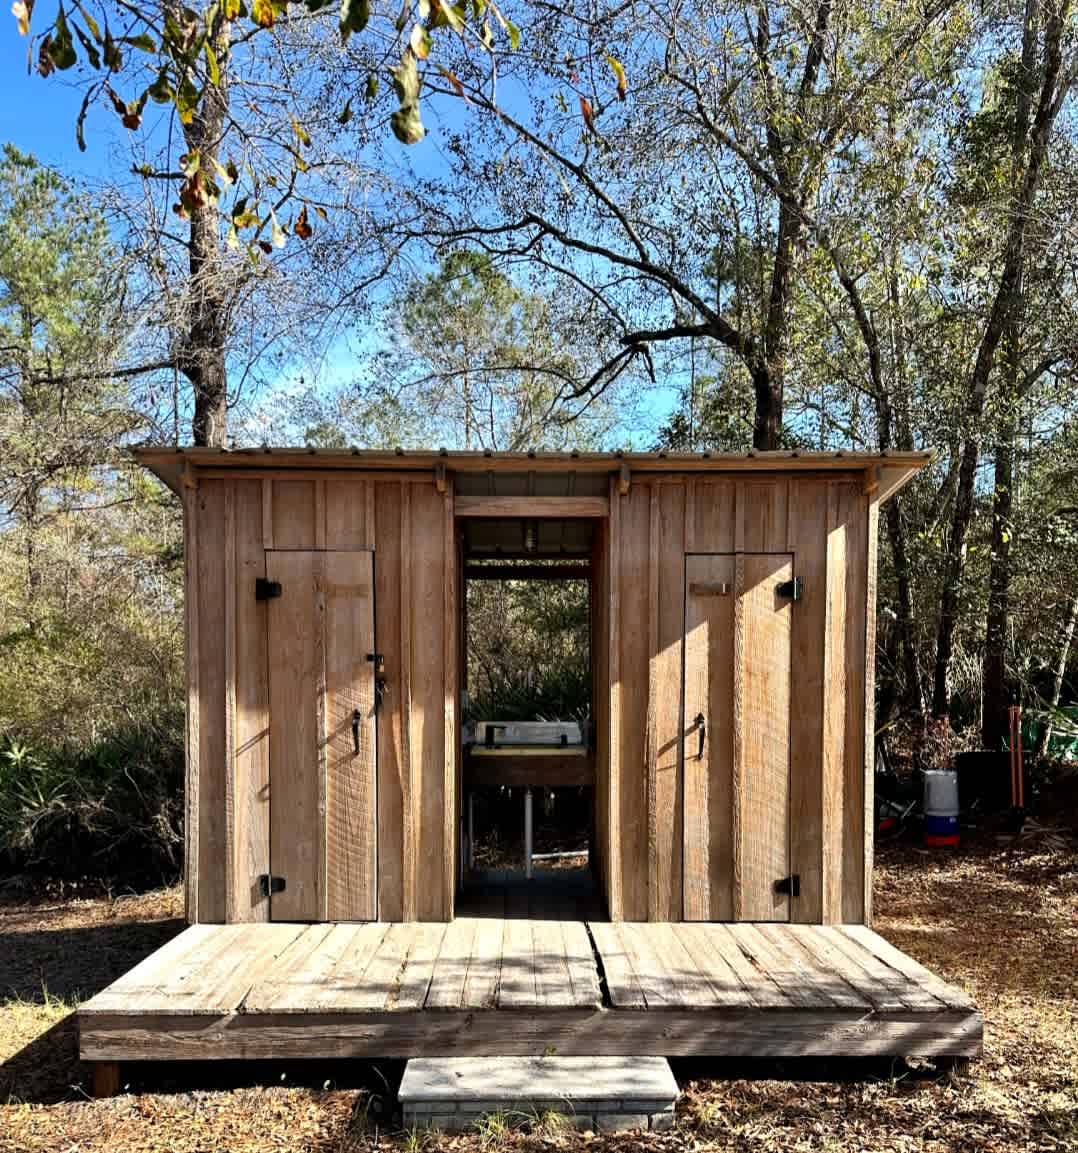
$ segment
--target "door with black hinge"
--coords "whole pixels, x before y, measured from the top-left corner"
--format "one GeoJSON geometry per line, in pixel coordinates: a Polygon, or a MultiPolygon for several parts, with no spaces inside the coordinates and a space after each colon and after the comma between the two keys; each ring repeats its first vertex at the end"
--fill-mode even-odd
{"type": "Polygon", "coordinates": [[[272,551],[267,552],[267,580],[280,586],[269,588],[268,639],[270,722],[270,876],[263,882],[270,891],[272,921],[373,920],[377,911],[376,750],[373,581],[373,554],[369,551],[272,551]]]}
{"type": "Polygon", "coordinates": [[[728,554],[691,554],[686,557],[683,711],[684,819],[683,823],[684,915],[686,920],[739,921],[788,921],[795,883],[790,877],[790,744],[791,613],[799,590],[793,579],[793,557],[789,554],[732,553],[728,554]]]}

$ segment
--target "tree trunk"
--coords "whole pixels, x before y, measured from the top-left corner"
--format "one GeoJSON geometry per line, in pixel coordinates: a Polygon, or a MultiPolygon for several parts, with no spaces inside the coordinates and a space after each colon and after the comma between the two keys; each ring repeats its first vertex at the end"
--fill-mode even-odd
{"type": "MultiPolygon", "coordinates": [[[[947,719],[950,709],[949,682],[965,567],[968,533],[973,518],[976,472],[979,461],[983,418],[995,356],[1020,301],[1026,237],[1032,208],[1047,155],[1051,130],[1062,103],[1059,88],[1071,82],[1062,69],[1062,38],[1069,16],[1069,0],[1061,0],[1045,20],[1042,59],[1037,71],[1041,76],[1035,114],[1028,120],[1033,98],[1020,100],[1012,144],[1013,190],[1000,280],[977,353],[965,415],[964,437],[943,584],[933,680],[932,713],[937,720],[947,719]]],[[[1034,63],[1040,24],[1040,0],[1027,0],[1023,38],[1023,64],[1034,63]]],[[[1034,69],[1026,67],[1026,75],[1034,75],[1034,69]]]]}
{"type": "MultiPolygon", "coordinates": [[[[1057,709],[1061,699],[1071,647],[1078,622],[1078,590],[1071,598],[1067,622],[1064,631],[1054,676],[1052,697],[1050,703],[1053,710],[1057,709]]],[[[1034,760],[1039,760],[1043,758],[1048,748],[1052,733],[1053,723],[1048,719],[1043,726],[1034,749],[1034,760]]]]}
{"type": "MultiPolygon", "coordinates": [[[[178,358],[178,366],[192,386],[194,403],[192,438],[196,445],[220,446],[226,442],[228,402],[226,349],[229,326],[229,312],[218,210],[210,203],[190,209],[189,241],[188,324],[178,358]]],[[[207,84],[192,121],[183,128],[187,149],[201,153],[203,166],[208,169],[218,160],[228,107],[227,64],[230,41],[230,24],[221,20],[214,34],[216,53],[221,66],[220,85],[207,84]]]]}
{"type": "Polygon", "coordinates": [[[1006,672],[1006,641],[1009,624],[1010,556],[1010,525],[1013,501],[1013,466],[1014,448],[1013,437],[1008,429],[1001,436],[995,455],[991,540],[991,556],[985,645],[982,668],[982,684],[983,688],[981,736],[984,748],[996,750],[1004,746],[1008,731],[1007,709],[1010,703],[1006,672]]]}

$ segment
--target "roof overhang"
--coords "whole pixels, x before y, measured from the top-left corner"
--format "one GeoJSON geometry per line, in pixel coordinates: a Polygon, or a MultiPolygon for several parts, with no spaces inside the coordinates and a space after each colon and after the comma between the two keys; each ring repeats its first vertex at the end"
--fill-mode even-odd
{"type": "Polygon", "coordinates": [[[288,472],[349,471],[388,474],[430,473],[443,478],[447,472],[481,474],[620,473],[626,487],[633,473],[819,473],[838,472],[862,474],[865,491],[881,504],[934,458],[931,451],[874,454],[840,451],[827,453],[788,451],[733,453],[542,452],[460,452],[444,450],[377,450],[281,447],[231,449],[199,447],[178,448],[145,445],[132,449],[134,457],[177,493],[182,491],[185,475],[239,472],[288,472]]]}

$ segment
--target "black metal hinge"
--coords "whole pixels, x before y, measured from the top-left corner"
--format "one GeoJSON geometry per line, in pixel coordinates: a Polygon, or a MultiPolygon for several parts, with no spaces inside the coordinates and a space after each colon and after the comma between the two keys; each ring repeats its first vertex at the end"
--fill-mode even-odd
{"type": "Polygon", "coordinates": [[[776,894],[786,894],[797,899],[800,895],[800,879],[799,874],[793,874],[775,881],[774,890],[776,894]]]}
{"type": "Polygon", "coordinates": [[[279,581],[274,581],[259,577],[255,582],[255,590],[256,600],[266,600],[282,596],[282,587],[279,581]]]}
{"type": "Polygon", "coordinates": [[[261,894],[264,897],[268,897],[272,894],[283,892],[286,888],[286,879],[282,876],[277,876],[270,874],[263,874],[258,877],[258,881],[261,894]]]}
{"type": "Polygon", "coordinates": [[[776,587],[776,594],[781,597],[788,598],[794,601],[799,601],[802,597],[803,586],[801,577],[796,577],[791,580],[779,583],[776,587]]]}

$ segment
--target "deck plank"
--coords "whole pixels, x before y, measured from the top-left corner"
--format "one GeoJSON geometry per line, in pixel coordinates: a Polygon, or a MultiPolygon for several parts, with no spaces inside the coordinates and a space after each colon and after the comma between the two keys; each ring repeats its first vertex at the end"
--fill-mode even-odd
{"type": "Polygon", "coordinates": [[[432,979],[425,1006],[429,1009],[460,1009],[463,1005],[463,994],[478,923],[476,918],[460,918],[449,923],[444,934],[438,956],[435,961],[432,979]]]}
{"type": "Polygon", "coordinates": [[[536,1007],[543,1010],[571,1008],[574,1004],[572,985],[560,922],[556,921],[530,920],[533,942],[533,959],[537,1002],[536,1007]]]}
{"type": "Polygon", "coordinates": [[[835,926],[827,926],[822,928],[817,940],[825,941],[848,958],[851,963],[863,970],[875,990],[886,990],[886,994],[881,993],[881,1009],[883,1000],[893,1003],[897,1001],[901,1007],[916,1011],[937,1012],[946,1008],[945,1003],[917,982],[906,976],[879,958],[868,949],[843,934],[835,926]]]}
{"type": "Polygon", "coordinates": [[[757,927],[761,935],[766,938],[776,953],[785,959],[794,973],[799,974],[802,982],[813,990],[814,994],[822,995],[832,1005],[841,1008],[872,1010],[875,1006],[872,999],[849,984],[840,973],[824,965],[791,934],[789,925],[762,924],[757,927]]]}
{"type": "Polygon", "coordinates": [[[628,947],[621,933],[625,923],[589,922],[589,926],[601,959],[611,1002],[615,1008],[634,1009],[645,1009],[647,1005],[641,985],[631,962],[628,947]]]}
{"type": "MultiPolygon", "coordinates": [[[[693,959],[699,971],[710,987],[710,999],[715,1006],[738,1007],[751,1007],[759,1004],[715,944],[716,934],[710,932],[713,926],[703,923],[684,922],[673,925],[672,929],[684,949],[693,959]]],[[[773,985],[773,995],[764,999],[784,1006],[790,1004],[773,985]]],[[[749,964],[741,952],[737,951],[745,966],[749,964]]]]}
{"type": "Polygon", "coordinates": [[[442,923],[414,923],[414,933],[410,951],[404,962],[397,986],[396,998],[391,999],[390,1007],[399,1011],[419,1011],[425,1003],[433,976],[433,970],[447,926],[442,923]]]}
{"type": "Polygon", "coordinates": [[[365,1012],[383,1007],[388,1003],[396,978],[396,971],[387,973],[381,969],[375,977],[371,970],[391,926],[384,922],[371,922],[353,926],[354,932],[328,976],[323,978],[316,970],[307,969],[300,976],[308,985],[307,999],[312,1011],[365,1012]]]}
{"type": "Polygon", "coordinates": [[[273,924],[255,924],[247,926],[217,963],[207,967],[198,985],[191,988],[189,995],[199,1012],[210,1011],[225,1013],[243,1011],[246,998],[267,968],[272,969],[293,945],[302,930],[302,926],[287,923],[273,924]]]}
{"type": "Polygon", "coordinates": [[[601,1003],[601,990],[599,985],[598,970],[590,938],[585,923],[577,920],[561,921],[562,933],[572,994],[572,1005],[579,1007],[598,1007],[601,1003]]]}
{"type": "Polygon", "coordinates": [[[244,1012],[306,1012],[306,986],[303,970],[309,966],[317,966],[317,972],[323,979],[327,978],[336,962],[346,949],[356,929],[352,924],[316,924],[297,927],[299,931],[291,944],[278,958],[276,964],[253,983],[244,1005],[244,1012]]]}
{"type": "Polygon", "coordinates": [[[487,918],[478,920],[471,954],[462,993],[462,1007],[470,1009],[490,1009],[496,1006],[501,974],[504,928],[504,924],[501,920],[487,918]]]}
{"type": "Polygon", "coordinates": [[[504,925],[503,949],[499,1005],[507,1007],[534,1007],[537,1002],[537,991],[534,960],[534,945],[530,921],[522,918],[508,918],[504,925]]]}
{"type": "Polygon", "coordinates": [[[826,1008],[834,1005],[833,1000],[806,978],[805,967],[774,947],[771,941],[761,933],[758,924],[729,924],[728,929],[740,947],[760,970],[773,980],[790,1002],[796,1006],[804,1008],[826,1008]]]}
{"type": "Polygon", "coordinates": [[[719,1003],[706,971],[701,969],[692,953],[685,946],[670,923],[656,922],[638,927],[647,938],[670,979],[670,1004],[704,1010],[714,1007],[719,1003]]]}
{"type": "Polygon", "coordinates": [[[399,995],[399,982],[409,954],[413,946],[418,925],[414,922],[391,923],[370,952],[367,964],[358,982],[348,997],[348,1007],[350,1011],[367,1012],[391,1009],[399,995]]]}
{"type": "Polygon", "coordinates": [[[950,1010],[974,1010],[975,1006],[972,1000],[961,988],[946,981],[866,926],[860,925],[847,925],[839,927],[840,932],[935,997],[950,1010]]]}
{"type": "Polygon", "coordinates": [[[220,926],[204,924],[197,924],[186,928],[98,993],[79,1010],[84,1013],[106,1012],[111,1013],[122,1012],[128,1004],[136,1011],[140,1011],[145,998],[160,988],[175,966],[207,942],[220,926]]]}
{"type": "Polygon", "coordinates": [[[863,997],[878,1011],[885,1012],[901,1011],[911,1007],[873,974],[854,962],[839,945],[825,934],[826,927],[814,925],[790,925],[789,930],[802,947],[824,968],[834,972],[863,997]]]}
{"type": "Polygon", "coordinates": [[[744,986],[755,1004],[761,1008],[792,1008],[794,1001],[784,993],[775,978],[753,960],[752,956],[744,950],[728,924],[715,924],[700,927],[700,932],[706,932],[709,941],[730,967],[744,986]]]}

